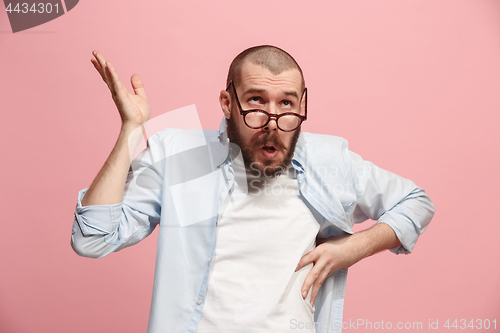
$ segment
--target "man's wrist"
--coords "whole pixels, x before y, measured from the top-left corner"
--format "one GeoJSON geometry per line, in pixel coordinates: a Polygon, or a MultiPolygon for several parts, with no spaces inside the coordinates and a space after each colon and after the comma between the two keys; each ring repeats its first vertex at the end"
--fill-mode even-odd
{"type": "Polygon", "coordinates": [[[401,244],[395,233],[391,227],[384,223],[379,223],[366,230],[353,234],[350,240],[352,245],[355,249],[353,249],[358,255],[359,259],[358,261],[364,258],[368,257],[381,251],[393,248],[401,244]]]}
{"type": "Polygon", "coordinates": [[[144,132],[146,122],[141,124],[129,122],[123,122],[121,126],[121,128],[120,132],[123,133],[127,133],[129,134],[133,132],[139,131],[144,132]]]}
{"type": "Polygon", "coordinates": [[[129,158],[129,162],[131,162],[135,154],[136,149],[140,142],[143,137],[145,129],[145,123],[140,125],[136,124],[128,123],[123,123],[120,131],[119,140],[120,141],[128,146],[129,158]]]}

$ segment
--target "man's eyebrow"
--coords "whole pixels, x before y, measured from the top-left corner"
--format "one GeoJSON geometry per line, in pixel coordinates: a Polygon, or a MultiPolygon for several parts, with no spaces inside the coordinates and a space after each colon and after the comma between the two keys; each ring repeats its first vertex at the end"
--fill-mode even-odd
{"type": "Polygon", "coordinates": [[[244,95],[249,94],[256,93],[260,94],[265,93],[266,90],[262,89],[252,88],[249,89],[244,92],[244,95]]]}
{"type": "MultiPolygon", "coordinates": [[[[264,89],[251,88],[247,90],[242,94],[245,95],[255,93],[262,94],[266,92],[266,90],[264,89]]],[[[283,94],[286,96],[293,96],[297,98],[299,98],[297,92],[295,91],[285,91],[283,94]]]]}
{"type": "Polygon", "coordinates": [[[296,91],[287,91],[283,93],[287,96],[293,96],[297,98],[298,98],[298,95],[296,91]]]}

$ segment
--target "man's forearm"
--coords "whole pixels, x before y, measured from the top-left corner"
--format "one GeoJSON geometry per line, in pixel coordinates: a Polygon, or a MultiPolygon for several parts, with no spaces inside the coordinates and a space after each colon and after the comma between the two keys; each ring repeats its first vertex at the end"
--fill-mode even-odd
{"type": "Polygon", "coordinates": [[[313,304],[319,289],[319,288],[326,278],[335,271],[348,268],[362,259],[372,255],[383,250],[392,248],[401,244],[395,233],[390,226],[384,223],[379,223],[368,229],[351,235],[330,236],[328,239],[317,239],[318,246],[313,250],[302,257],[298,264],[296,271],[300,269],[311,262],[315,263],[305,280],[301,292],[305,300],[310,287],[314,284],[311,294],[311,305],[313,304]]]}
{"type": "Polygon", "coordinates": [[[384,223],[379,223],[366,230],[349,235],[332,236],[325,239],[317,239],[317,245],[328,243],[330,247],[324,248],[320,252],[334,258],[333,270],[338,270],[347,268],[361,260],[378,252],[402,245],[391,227],[384,223]]]}
{"type": "Polygon", "coordinates": [[[142,136],[143,130],[143,126],[123,125],[116,143],[111,153],[98,174],[92,183],[81,202],[82,206],[114,204],[122,202],[124,189],[127,176],[130,165],[131,159],[142,136]]]}
{"type": "Polygon", "coordinates": [[[351,246],[351,251],[358,254],[360,260],[381,251],[393,248],[401,244],[395,233],[391,227],[384,223],[379,223],[366,230],[356,233],[349,237],[349,241],[351,246]]]}

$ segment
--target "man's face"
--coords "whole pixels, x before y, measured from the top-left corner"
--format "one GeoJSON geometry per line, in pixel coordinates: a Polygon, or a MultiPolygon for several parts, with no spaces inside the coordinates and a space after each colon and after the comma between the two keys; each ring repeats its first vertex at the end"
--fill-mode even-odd
{"type": "MultiPolygon", "coordinates": [[[[231,142],[237,144],[241,149],[246,168],[254,174],[266,176],[273,176],[283,171],[290,163],[300,131],[300,127],[293,132],[284,132],[278,129],[275,120],[271,120],[265,127],[258,129],[251,129],[245,123],[234,97],[228,104],[226,100],[226,109],[222,108],[228,120],[228,136],[231,142]]],[[[276,76],[265,68],[250,62],[245,62],[241,70],[241,79],[239,84],[235,87],[243,110],[256,109],[261,109],[273,114],[278,114],[286,112],[299,112],[303,115],[304,106],[299,106],[302,94],[301,87],[302,79],[299,71],[295,69],[286,70],[276,76]]],[[[222,95],[221,91],[221,104],[223,104],[222,95]]]]}

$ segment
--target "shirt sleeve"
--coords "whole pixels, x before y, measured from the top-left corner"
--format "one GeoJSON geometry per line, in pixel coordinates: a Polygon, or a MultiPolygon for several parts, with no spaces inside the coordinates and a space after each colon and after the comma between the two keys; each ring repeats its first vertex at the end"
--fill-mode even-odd
{"type": "Polygon", "coordinates": [[[369,218],[380,223],[385,223],[391,227],[400,241],[401,245],[389,250],[397,254],[403,253],[407,254],[411,253],[419,237],[425,230],[433,217],[435,209],[433,203],[423,189],[417,186],[411,181],[379,167],[370,162],[364,160],[357,154],[349,152],[352,170],[353,183],[357,198],[357,206],[354,213],[355,222],[360,222],[369,218]]]}
{"type": "Polygon", "coordinates": [[[82,206],[81,202],[88,189],[79,190],[74,217],[71,241],[71,245],[75,252],[83,257],[99,258],[137,243],[149,235],[160,221],[163,183],[162,165],[164,161],[161,146],[156,135],[148,139],[148,147],[139,154],[131,163],[125,185],[123,202],[110,205],[100,205],[82,206]]]}

